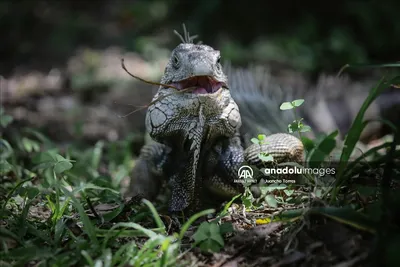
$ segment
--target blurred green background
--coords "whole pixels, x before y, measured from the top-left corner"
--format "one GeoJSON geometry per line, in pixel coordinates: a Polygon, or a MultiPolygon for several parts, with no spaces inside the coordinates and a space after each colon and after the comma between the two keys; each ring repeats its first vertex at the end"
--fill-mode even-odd
{"type": "Polygon", "coordinates": [[[85,46],[100,49],[115,45],[140,54],[149,60],[158,56],[156,47],[173,48],[179,41],[172,33],[173,28],[182,32],[181,24],[185,23],[191,34],[198,34],[200,40],[221,50],[224,57],[236,64],[246,64],[250,62],[271,63],[311,73],[322,71],[336,71],[346,63],[377,63],[398,61],[400,57],[400,21],[399,17],[400,1],[346,1],[342,0],[317,2],[297,1],[239,1],[217,0],[189,1],[167,0],[129,0],[117,1],[107,0],[89,1],[67,0],[53,1],[38,1],[28,0],[20,1],[2,0],[0,4],[1,58],[0,73],[5,76],[9,75],[18,68],[30,68],[47,70],[51,67],[64,64],[79,46],[85,46]]]}

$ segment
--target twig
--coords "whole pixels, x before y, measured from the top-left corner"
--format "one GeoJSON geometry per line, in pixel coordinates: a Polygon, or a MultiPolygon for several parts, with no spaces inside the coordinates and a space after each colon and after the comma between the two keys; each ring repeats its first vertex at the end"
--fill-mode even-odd
{"type": "Polygon", "coordinates": [[[185,89],[184,89],[177,91],[179,92],[175,92],[165,95],[161,96],[149,103],[148,105],[144,106],[141,107],[128,113],[124,115],[120,115],[116,114],[119,118],[123,118],[128,116],[142,109],[147,108],[151,105],[152,105],[165,98],[169,96],[174,95],[181,93],[187,92],[196,88],[197,87],[190,87],[185,89]]]}
{"type": "Polygon", "coordinates": [[[148,84],[157,85],[169,88],[173,88],[177,90],[179,90],[180,89],[174,86],[160,83],[149,81],[146,80],[135,75],[134,75],[128,71],[124,63],[124,58],[122,58],[121,61],[121,65],[124,70],[132,77],[141,81],[148,84]]]}
{"type": "Polygon", "coordinates": [[[338,77],[343,73],[345,69],[349,68],[351,66],[349,64],[345,64],[339,71],[336,77],[338,77]]]}
{"type": "Polygon", "coordinates": [[[141,109],[148,108],[149,106],[154,104],[169,96],[181,93],[184,93],[195,89],[197,87],[191,87],[183,89],[180,89],[174,86],[166,84],[149,81],[148,81],[133,74],[128,71],[124,63],[124,59],[122,57],[121,61],[121,65],[125,72],[127,72],[130,76],[143,82],[149,84],[162,86],[168,88],[172,88],[178,91],[169,94],[163,95],[154,100],[147,105],[143,106],[128,113],[124,115],[120,115],[116,114],[119,118],[124,118],[132,114],[141,110],[141,109]]]}

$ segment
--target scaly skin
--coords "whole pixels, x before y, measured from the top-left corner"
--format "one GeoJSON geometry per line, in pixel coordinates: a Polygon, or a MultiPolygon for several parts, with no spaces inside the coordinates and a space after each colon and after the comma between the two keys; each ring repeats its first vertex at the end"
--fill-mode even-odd
{"type": "MultiPolygon", "coordinates": [[[[151,185],[154,181],[165,177],[168,181],[172,195],[169,207],[171,212],[189,211],[190,213],[200,208],[202,202],[201,195],[207,191],[219,196],[227,198],[244,191],[242,185],[233,182],[237,177],[238,168],[246,161],[251,164],[257,164],[260,145],[254,145],[244,150],[240,142],[239,130],[242,123],[239,109],[230,93],[227,79],[221,67],[219,51],[205,45],[197,45],[190,43],[183,43],[175,47],[160,83],[174,86],[181,90],[161,86],[148,109],[146,117],[146,127],[151,137],[155,142],[146,146],[142,149],[142,153],[133,173],[133,178],[131,186],[131,194],[141,193],[144,197],[153,198],[158,192],[151,185]],[[186,88],[196,85],[191,91],[180,91],[186,88]]],[[[269,145],[262,145],[261,150],[271,154],[279,159],[298,162],[303,160],[303,146],[300,140],[289,134],[276,134],[268,137],[269,145]]]]}

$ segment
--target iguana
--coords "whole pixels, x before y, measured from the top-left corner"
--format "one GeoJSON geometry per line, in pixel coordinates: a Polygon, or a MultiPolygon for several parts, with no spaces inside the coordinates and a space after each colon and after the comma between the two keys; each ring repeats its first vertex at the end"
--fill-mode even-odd
{"type": "Polygon", "coordinates": [[[170,212],[193,211],[201,207],[201,195],[206,192],[212,193],[217,196],[230,197],[243,191],[243,186],[234,182],[238,177],[238,170],[247,160],[251,165],[259,162],[258,155],[260,151],[270,154],[278,161],[286,160],[299,162],[303,160],[303,145],[301,141],[292,135],[285,133],[274,134],[267,137],[264,145],[254,144],[245,150],[241,145],[240,130],[242,123],[239,108],[231,94],[227,77],[224,72],[221,63],[220,52],[207,45],[191,43],[188,37],[185,42],[178,45],[173,51],[160,83],[170,86],[160,86],[158,91],[148,109],[145,120],[146,128],[154,142],[148,144],[142,148],[140,156],[134,168],[130,194],[134,195],[138,194],[151,199],[156,195],[163,179],[167,179],[171,190],[171,199],[169,207],[170,212]]]}
{"type": "MultiPolygon", "coordinates": [[[[220,52],[207,45],[194,43],[187,35],[172,52],[160,82],[170,86],[160,86],[149,107],[145,118],[146,128],[153,141],[144,146],[133,170],[131,183],[128,195],[139,195],[152,200],[158,193],[163,181],[167,181],[171,190],[171,197],[169,208],[171,212],[194,211],[201,207],[202,197],[218,196],[228,199],[243,191],[243,184],[233,182],[238,176],[238,170],[243,164],[260,165],[259,152],[269,153],[277,161],[303,162],[304,158],[304,148],[302,142],[292,134],[284,133],[291,118],[278,109],[283,97],[278,98],[271,106],[272,98],[264,94],[256,84],[262,75],[255,75],[247,70],[233,69],[228,66],[222,67],[220,52]],[[269,134],[264,145],[250,144],[249,138],[260,133],[269,134]]],[[[286,101],[300,94],[295,91],[286,91],[286,101]]]]}

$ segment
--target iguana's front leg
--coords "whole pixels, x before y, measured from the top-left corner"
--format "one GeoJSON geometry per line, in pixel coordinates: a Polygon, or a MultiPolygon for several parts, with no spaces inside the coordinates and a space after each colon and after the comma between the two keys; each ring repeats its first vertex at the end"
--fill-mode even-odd
{"type": "Polygon", "coordinates": [[[153,141],[142,148],[139,158],[136,161],[132,174],[133,174],[128,192],[127,191],[126,196],[139,196],[150,200],[154,200],[158,194],[164,182],[168,182],[172,195],[169,206],[169,210],[174,213],[187,209],[191,210],[200,206],[198,193],[202,186],[201,182],[194,180],[194,188],[189,177],[198,173],[193,173],[193,167],[197,168],[197,161],[194,161],[195,157],[195,153],[173,153],[170,147],[153,141]]]}
{"type": "MultiPolygon", "coordinates": [[[[242,148],[240,139],[238,134],[232,138],[222,140],[215,144],[207,157],[211,160],[212,164],[203,169],[204,177],[204,184],[208,190],[218,196],[227,200],[239,194],[244,192],[244,188],[243,184],[234,180],[240,180],[238,172],[240,168],[245,165],[261,168],[264,164],[259,157],[260,153],[265,153],[271,155],[275,163],[290,162],[296,162],[301,164],[304,159],[304,150],[302,142],[297,138],[289,134],[280,133],[271,135],[266,137],[263,144],[254,144],[245,149],[242,148]]],[[[250,189],[256,198],[260,193],[259,184],[252,184],[250,189]]],[[[257,171],[254,169],[254,173],[257,171]]],[[[255,175],[253,178],[257,178],[255,175]]]]}
{"type": "Polygon", "coordinates": [[[132,171],[132,176],[129,188],[125,195],[129,197],[140,196],[143,198],[150,200],[154,200],[158,195],[164,181],[166,181],[167,174],[167,170],[171,160],[171,148],[165,145],[153,141],[153,142],[147,144],[141,149],[139,158],[135,161],[135,165],[132,171]]]}
{"type": "Polygon", "coordinates": [[[173,154],[171,152],[167,174],[167,178],[171,189],[172,196],[169,208],[171,212],[183,211],[193,203],[196,196],[196,191],[201,184],[201,177],[197,171],[204,135],[205,119],[202,110],[202,106],[199,102],[196,96],[191,95],[184,101],[174,103],[174,99],[171,97],[160,98],[157,94],[154,99],[160,99],[156,103],[150,106],[146,118],[146,123],[151,137],[157,141],[162,143],[172,148],[173,154]]]}
{"type": "Polygon", "coordinates": [[[169,174],[169,179],[168,183],[171,190],[171,198],[169,206],[170,212],[177,212],[186,210],[187,208],[192,209],[194,205],[198,202],[199,192],[201,184],[201,176],[197,173],[197,168],[199,161],[199,157],[201,149],[201,142],[193,141],[189,151],[183,152],[179,155],[173,155],[176,157],[171,161],[172,165],[168,167],[171,171],[169,174]]]}
{"type": "Polygon", "coordinates": [[[224,138],[216,143],[206,156],[208,160],[208,164],[203,167],[204,184],[206,189],[214,195],[224,199],[228,199],[233,197],[238,194],[242,193],[244,189],[242,185],[234,182],[237,177],[238,170],[244,164],[244,151],[241,145],[239,134],[238,134],[231,138],[224,138]]]}

